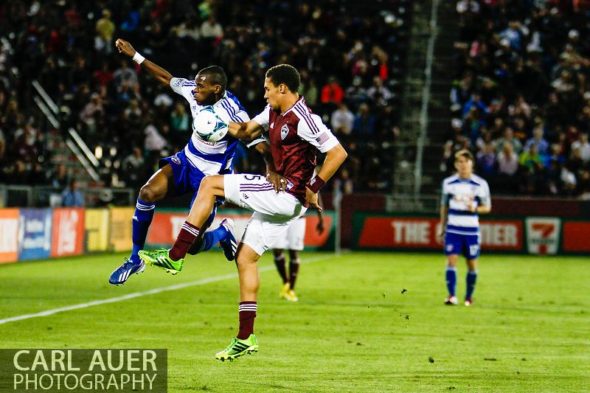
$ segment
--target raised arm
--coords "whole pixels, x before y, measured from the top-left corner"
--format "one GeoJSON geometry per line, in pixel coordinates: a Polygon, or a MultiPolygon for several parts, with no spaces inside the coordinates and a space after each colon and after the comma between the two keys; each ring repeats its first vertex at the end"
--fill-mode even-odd
{"type": "Polygon", "coordinates": [[[140,55],[133,47],[128,41],[119,38],[116,40],[115,45],[118,51],[123,54],[131,58],[139,64],[158,80],[158,81],[167,86],[170,86],[170,81],[173,76],[169,72],[158,65],[140,55]]]}

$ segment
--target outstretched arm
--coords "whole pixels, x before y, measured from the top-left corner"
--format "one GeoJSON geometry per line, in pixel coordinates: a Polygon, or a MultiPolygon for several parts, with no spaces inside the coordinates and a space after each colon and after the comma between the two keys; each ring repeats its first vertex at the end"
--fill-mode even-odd
{"type": "Polygon", "coordinates": [[[263,127],[259,124],[251,119],[250,121],[241,123],[230,122],[228,126],[228,133],[235,138],[248,142],[253,140],[262,134],[263,127]]]}
{"type": "Polygon", "coordinates": [[[163,84],[169,86],[171,80],[173,76],[169,72],[158,65],[138,54],[138,53],[128,41],[119,38],[116,40],[115,45],[119,52],[125,55],[134,59],[137,63],[142,65],[145,69],[159,81],[163,84]],[[139,57],[139,61],[134,58],[137,54],[139,57]]]}

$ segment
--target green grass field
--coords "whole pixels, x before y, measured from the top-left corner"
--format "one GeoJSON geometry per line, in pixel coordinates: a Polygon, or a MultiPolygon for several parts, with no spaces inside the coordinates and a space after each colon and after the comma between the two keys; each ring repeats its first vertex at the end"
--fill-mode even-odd
{"type": "MultiPolygon", "coordinates": [[[[168,348],[169,392],[581,392],[590,390],[590,260],[586,258],[562,257],[484,256],[481,261],[479,280],[473,308],[444,306],[444,257],[435,254],[351,253],[337,257],[326,253],[304,253],[297,290],[301,301],[295,305],[278,299],[280,283],[269,254],[261,262],[261,288],[256,328],[261,352],[226,363],[216,362],[213,354],[225,347],[236,332],[238,289],[234,266],[224,261],[222,254],[216,252],[190,258],[182,273],[174,277],[152,267],[119,288],[106,283],[111,270],[122,261],[123,255],[105,255],[0,266],[0,320],[12,317],[184,283],[188,286],[141,296],[131,299],[0,324],[1,347],[6,348],[168,348]]],[[[464,265],[459,268],[459,296],[464,294],[464,265]]]]}

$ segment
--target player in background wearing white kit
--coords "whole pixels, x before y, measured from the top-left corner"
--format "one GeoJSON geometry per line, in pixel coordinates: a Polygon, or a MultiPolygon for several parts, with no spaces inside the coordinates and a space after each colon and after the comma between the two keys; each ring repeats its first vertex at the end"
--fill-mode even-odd
{"type": "MultiPolygon", "coordinates": [[[[286,236],[277,244],[273,250],[274,262],[278,272],[282,280],[283,285],[279,293],[280,297],[288,301],[295,302],[299,300],[295,292],[295,287],[296,281],[299,271],[300,263],[299,252],[304,249],[304,242],[306,226],[306,217],[302,217],[293,221],[288,227],[286,236]],[[287,250],[289,255],[289,268],[287,273],[286,264],[286,259],[283,250],[287,250]]],[[[321,210],[317,210],[318,214],[318,223],[316,227],[317,234],[322,234],[324,230],[323,214],[321,210]]]]}
{"type": "MultiPolygon", "coordinates": [[[[194,201],[202,179],[209,175],[232,173],[233,161],[238,140],[229,135],[217,142],[210,142],[203,139],[198,135],[193,124],[193,133],[184,149],[172,156],[160,160],[160,168],[140,190],[132,223],[132,234],[133,246],[131,254],[122,265],[111,274],[109,282],[114,285],[123,284],[133,274],[142,272],[145,266],[139,257],[139,251],[143,249],[147,235],[154,213],[156,203],[168,196],[192,193],[194,201]]],[[[223,69],[218,66],[211,66],[201,69],[194,80],[173,77],[168,71],[140,55],[129,42],[118,38],[115,45],[120,53],[131,58],[158,81],[185,98],[189,105],[193,119],[204,107],[211,108],[224,121],[244,122],[249,120],[247,113],[236,97],[226,90],[227,78],[223,69]]],[[[227,260],[233,260],[237,245],[233,232],[233,223],[230,219],[223,220],[220,226],[213,231],[205,232],[215,216],[216,208],[223,200],[218,199],[205,224],[197,241],[190,250],[191,254],[208,250],[217,243],[222,247],[227,260]]]]}
{"type": "Polygon", "coordinates": [[[455,167],[458,173],[443,180],[440,214],[440,226],[441,230],[440,237],[444,237],[444,251],[447,256],[446,283],[448,294],[444,304],[455,306],[458,302],[456,295],[456,283],[457,279],[456,266],[460,254],[466,258],[468,269],[466,280],[465,306],[471,306],[473,302],[473,294],[477,278],[477,261],[480,251],[480,232],[478,214],[488,214],[491,210],[491,201],[488,183],[482,178],[473,173],[474,157],[468,150],[461,150],[455,153],[455,167]]]}
{"type": "MultiPolygon", "coordinates": [[[[297,302],[298,298],[295,292],[295,286],[300,266],[299,251],[304,250],[304,242],[306,226],[306,221],[305,217],[300,217],[289,224],[286,234],[283,238],[278,240],[273,249],[274,262],[283,284],[279,293],[279,297],[292,302],[297,302]],[[288,250],[290,259],[288,272],[286,266],[286,259],[282,250],[288,250]]],[[[274,178],[277,174],[273,172],[272,157],[270,154],[270,147],[266,138],[260,137],[248,144],[249,148],[254,147],[263,156],[267,166],[267,172],[266,176],[271,183],[275,184],[274,178]]],[[[321,209],[317,209],[318,221],[316,228],[317,234],[322,234],[324,230],[323,214],[321,209]]],[[[280,180],[280,175],[275,189],[277,192],[281,191],[280,180]]],[[[321,198],[318,193],[319,203],[321,206],[321,198]]]]}

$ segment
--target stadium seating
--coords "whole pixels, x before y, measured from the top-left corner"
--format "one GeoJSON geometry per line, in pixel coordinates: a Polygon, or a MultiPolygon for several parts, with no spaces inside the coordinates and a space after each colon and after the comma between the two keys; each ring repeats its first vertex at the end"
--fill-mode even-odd
{"type": "Polygon", "coordinates": [[[587,141],[590,130],[590,41],[584,38],[589,35],[590,5],[584,1],[553,1],[533,2],[511,1],[472,1],[462,0],[456,2],[461,34],[456,44],[456,74],[450,94],[450,106],[453,118],[446,135],[440,176],[446,175],[453,170],[452,152],[459,148],[468,147],[476,154],[478,172],[488,180],[496,193],[516,193],[534,195],[590,195],[590,146],[587,141]]]}
{"type": "MultiPolygon", "coordinates": [[[[407,31],[411,17],[411,2],[406,0],[334,3],[326,0],[311,2],[270,1],[194,3],[179,0],[150,2],[123,1],[83,2],[55,2],[39,7],[37,3],[15,2],[0,5],[0,34],[4,49],[0,64],[0,115],[0,145],[9,147],[0,150],[0,183],[50,184],[59,165],[66,164],[68,177],[80,177],[67,151],[60,150],[48,135],[57,133],[34,102],[37,93],[30,84],[36,80],[58,108],[59,131],[65,136],[73,128],[98,160],[98,179],[84,179],[90,185],[138,187],[154,169],[160,156],[170,154],[184,145],[190,134],[190,115],[182,104],[182,99],[152,79],[138,66],[116,53],[113,40],[118,37],[128,39],[136,49],[177,76],[192,78],[199,68],[211,64],[222,64],[229,77],[229,89],[237,95],[252,116],[264,106],[261,87],[264,73],[269,66],[288,61],[301,70],[303,79],[302,92],[316,113],[321,115],[326,123],[339,125],[335,131],[352,154],[343,176],[356,190],[386,192],[391,190],[391,148],[399,118],[396,108],[399,101],[404,72],[407,31]],[[22,140],[26,127],[38,129],[34,147],[22,140]],[[337,108],[344,109],[345,125],[333,121],[337,108]],[[16,156],[12,147],[22,145],[26,154],[16,156]],[[28,160],[22,165],[20,156],[28,160]]],[[[239,170],[259,171],[261,164],[243,148],[237,160],[239,170]]]]}

